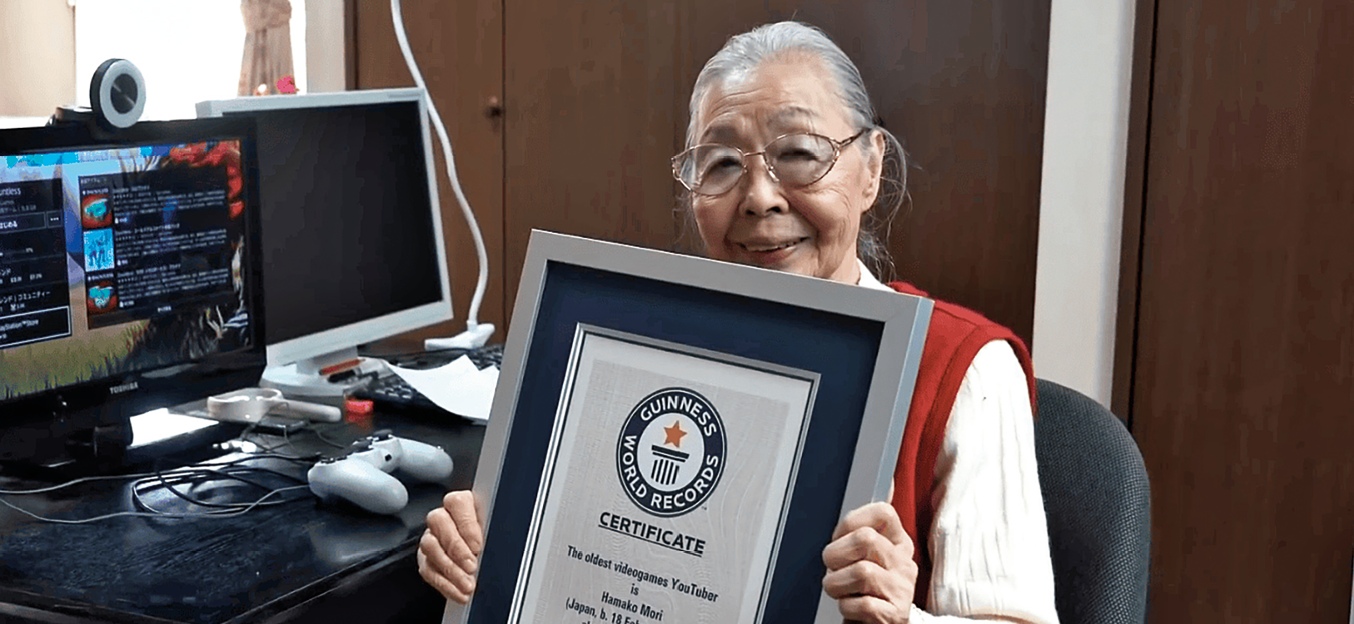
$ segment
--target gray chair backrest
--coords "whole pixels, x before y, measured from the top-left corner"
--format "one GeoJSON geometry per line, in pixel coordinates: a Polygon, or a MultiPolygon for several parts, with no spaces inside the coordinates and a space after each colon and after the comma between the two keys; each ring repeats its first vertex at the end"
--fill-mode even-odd
{"type": "Polygon", "coordinates": [[[1146,613],[1150,547],[1150,502],[1148,477],[1140,451],[1124,425],[1105,407],[1076,391],[1043,379],[1037,380],[1036,456],[1048,525],[1055,580],[1056,606],[1061,624],[1142,624],[1146,613]]]}

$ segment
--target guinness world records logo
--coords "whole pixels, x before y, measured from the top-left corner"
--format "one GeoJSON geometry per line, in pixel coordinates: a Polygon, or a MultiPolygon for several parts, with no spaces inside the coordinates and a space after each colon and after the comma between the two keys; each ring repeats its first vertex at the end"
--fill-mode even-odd
{"type": "Polygon", "coordinates": [[[710,402],[694,390],[674,387],[659,390],[647,396],[632,409],[622,427],[617,446],[617,470],[623,489],[634,504],[651,514],[661,517],[675,517],[692,511],[708,498],[718,483],[725,463],[725,432],[722,420],[710,402]]]}

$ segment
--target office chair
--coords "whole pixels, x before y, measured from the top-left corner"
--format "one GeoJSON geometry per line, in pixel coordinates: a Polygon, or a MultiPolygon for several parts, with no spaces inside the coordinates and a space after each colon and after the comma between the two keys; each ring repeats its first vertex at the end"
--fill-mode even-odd
{"type": "Polygon", "coordinates": [[[1036,456],[1049,531],[1055,581],[1056,608],[1061,624],[1142,624],[1146,614],[1150,545],[1149,480],[1140,451],[1123,424],[1106,408],[1079,392],[1040,378],[1037,382],[1036,456]]]}

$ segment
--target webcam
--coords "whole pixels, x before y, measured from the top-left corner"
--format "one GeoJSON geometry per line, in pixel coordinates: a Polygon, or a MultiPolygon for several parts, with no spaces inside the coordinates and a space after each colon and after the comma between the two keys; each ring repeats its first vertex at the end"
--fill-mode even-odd
{"type": "Polygon", "coordinates": [[[89,91],[91,107],[60,106],[48,124],[79,123],[90,124],[105,132],[114,132],[131,127],[139,120],[145,108],[146,90],[144,77],[134,64],[124,59],[108,59],[97,68],[92,77],[89,91]]]}

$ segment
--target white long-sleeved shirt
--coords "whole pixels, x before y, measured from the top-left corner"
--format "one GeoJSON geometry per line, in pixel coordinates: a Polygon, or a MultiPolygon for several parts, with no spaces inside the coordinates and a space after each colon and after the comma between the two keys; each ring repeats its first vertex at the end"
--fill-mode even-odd
{"type": "MultiPolygon", "coordinates": [[[[932,501],[935,514],[928,540],[932,564],[927,608],[911,607],[910,621],[919,624],[938,624],[1000,620],[1045,624],[1057,624],[1053,576],[1047,529],[1034,451],[1033,417],[1026,377],[1009,343],[994,340],[981,348],[965,373],[950,415],[935,469],[932,501]]],[[[879,282],[862,263],[860,286],[893,291],[879,282]]]]}

